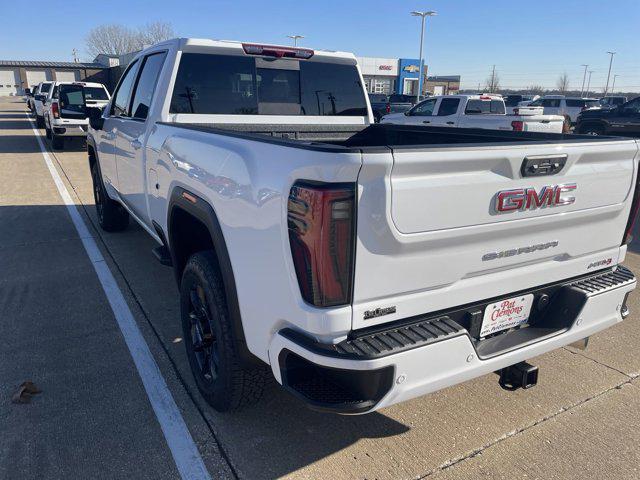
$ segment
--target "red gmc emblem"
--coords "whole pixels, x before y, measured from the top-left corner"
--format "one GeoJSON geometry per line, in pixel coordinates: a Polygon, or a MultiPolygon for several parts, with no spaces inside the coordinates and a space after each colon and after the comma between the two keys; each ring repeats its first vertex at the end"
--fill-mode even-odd
{"type": "Polygon", "coordinates": [[[499,213],[504,213],[516,211],[535,210],[540,208],[560,206],[573,204],[576,198],[572,196],[562,196],[567,192],[575,191],[578,186],[574,183],[568,184],[544,186],[538,192],[534,187],[501,191],[496,194],[495,199],[495,210],[499,213]]]}

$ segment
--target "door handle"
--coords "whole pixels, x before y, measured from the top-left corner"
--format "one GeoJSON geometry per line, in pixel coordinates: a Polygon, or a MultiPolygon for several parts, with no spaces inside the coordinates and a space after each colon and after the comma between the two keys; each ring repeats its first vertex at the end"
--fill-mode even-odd
{"type": "Polygon", "coordinates": [[[453,121],[449,121],[447,122],[446,123],[446,124],[451,125],[455,124],[454,123],[453,121]]]}
{"type": "Polygon", "coordinates": [[[111,132],[106,133],[101,135],[101,139],[110,141],[115,139],[115,134],[111,132]]]}
{"type": "Polygon", "coordinates": [[[422,123],[427,124],[431,122],[427,120],[423,120],[425,121],[422,121],[422,123]]]}
{"type": "Polygon", "coordinates": [[[140,149],[142,146],[141,142],[138,140],[134,140],[130,142],[131,147],[135,149],[136,150],[140,149]]]}

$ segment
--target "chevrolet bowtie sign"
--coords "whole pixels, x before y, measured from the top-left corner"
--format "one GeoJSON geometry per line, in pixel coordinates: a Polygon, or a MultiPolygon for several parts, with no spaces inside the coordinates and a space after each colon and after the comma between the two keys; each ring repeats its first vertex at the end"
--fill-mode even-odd
{"type": "Polygon", "coordinates": [[[419,66],[415,65],[408,65],[404,67],[403,70],[407,72],[414,73],[419,71],[419,66]]]}

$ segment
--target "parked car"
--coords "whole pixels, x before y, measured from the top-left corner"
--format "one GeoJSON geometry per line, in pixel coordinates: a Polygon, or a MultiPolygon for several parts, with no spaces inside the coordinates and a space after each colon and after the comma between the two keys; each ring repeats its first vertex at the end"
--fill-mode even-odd
{"type": "Polygon", "coordinates": [[[376,122],[380,120],[381,117],[387,113],[387,107],[389,103],[389,96],[385,94],[379,94],[369,93],[368,96],[372,111],[376,122]]]}
{"type": "Polygon", "coordinates": [[[38,93],[34,95],[33,102],[33,111],[36,117],[36,125],[39,129],[44,127],[44,103],[51,89],[54,82],[48,81],[46,82],[40,82],[38,86],[38,93]]]}
{"type": "Polygon", "coordinates": [[[86,137],[88,125],[88,118],[86,114],[86,107],[104,108],[110,99],[108,91],[103,84],[87,82],[61,82],[55,81],[50,89],[44,102],[43,109],[44,125],[46,132],[46,137],[51,141],[52,149],[64,149],[64,139],[70,137],[86,137]]]}
{"type": "MultiPolygon", "coordinates": [[[[162,264],[172,266],[178,287],[184,343],[195,382],[205,399],[219,411],[231,410],[259,399],[268,372],[289,392],[315,409],[341,413],[365,413],[493,372],[501,372],[501,383],[507,390],[535,385],[538,370],[524,361],[575,342],[622,321],[628,315],[627,296],[636,286],[635,276],[622,264],[640,195],[628,192],[637,187],[638,145],[635,140],[373,123],[373,115],[352,53],[210,40],[174,39],[143,50],[130,62],[105,110],[91,108],[87,145],[99,225],[107,231],[125,230],[131,215],[158,244],[153,253],[162,264]]],[[[493,109],[475,100],[473,110],[493,109]]]]}
{"type": "Polygon", "coordinates": [[[613,135],[633,137],[640,137],[640,96],[619,106],[603,109],[590,109],[583,112],[579,115],[575,131],[578,133],[590,135],[613,135]]]}
{"type": "Polygon", "coordinates": [[[621,105],[627,102],[627,96],[607,96],[599,99],[599,103],[601,107],[606,108],[616,107],[621,105]]]}
{"type": "MultiPolygon", "coordinates": [[[[532,131],[552,133],[562,133],[564,120],[562,116],[536,114],[537,112],[527,112],[527,115],[507,115],[504,100],[500,95],[450,95],[430,97],[421,102],[405,113],[387,115],[382,118],[381,123],[390,123],[414,125],[425,125],[443,127],[476,128],[516,131],[532,131]]],[[[530,107],[521,107],[525,109],[530,107]]]]}
{"type": "Polygon", "coordinates": [[[37,86],[32,89],[30,88],[25,88],[25,102],[29,111],[33,111],[33,99],[35,94],[37,94],[37,86]]]}
{"type": "Polygon", "coordinates": [[[369,94],[369,97],[375,121],[379,122],[381,118],[385,115],[393,113],[401,113],[407,111],[415,104],[417,97],[415,96],[400,94],[385,95],[373,94],[369,94]]]}
{"type": "Polygon", "coordinates": [[[544,107],[544,114],[561,115],[566,118],[568,124],[574,125],[577,120],[578,114],[584,110],[600,105],[598,99],[574,97],[567,97],[560,95],[546,95],[529,104],[532,106],[540,106],[544,107]]]}

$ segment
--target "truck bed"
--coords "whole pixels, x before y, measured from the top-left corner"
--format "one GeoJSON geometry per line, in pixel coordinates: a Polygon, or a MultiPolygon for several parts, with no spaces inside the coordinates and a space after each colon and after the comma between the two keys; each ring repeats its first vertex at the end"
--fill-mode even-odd
{"type": "Polygon", "coordinates": [[[161,124],[243,138],[258,141],[279,143],[299,148],[340,150],[353,149],[370,151],[383,147],[395,148],[428,146],[441,147],[452,145],[460,145],[471,146],[475,145],[536,144],[544,143],[551,144],[568,144],[610,141],[616,137],[578,135],[574,134],[556,134],[529,132],[516,132],[480,129],[436,127],[389,124],[375,124],[364,127],[344,125],[294,125],[272,124],[208,124],[160,122],[161,124]]]}

